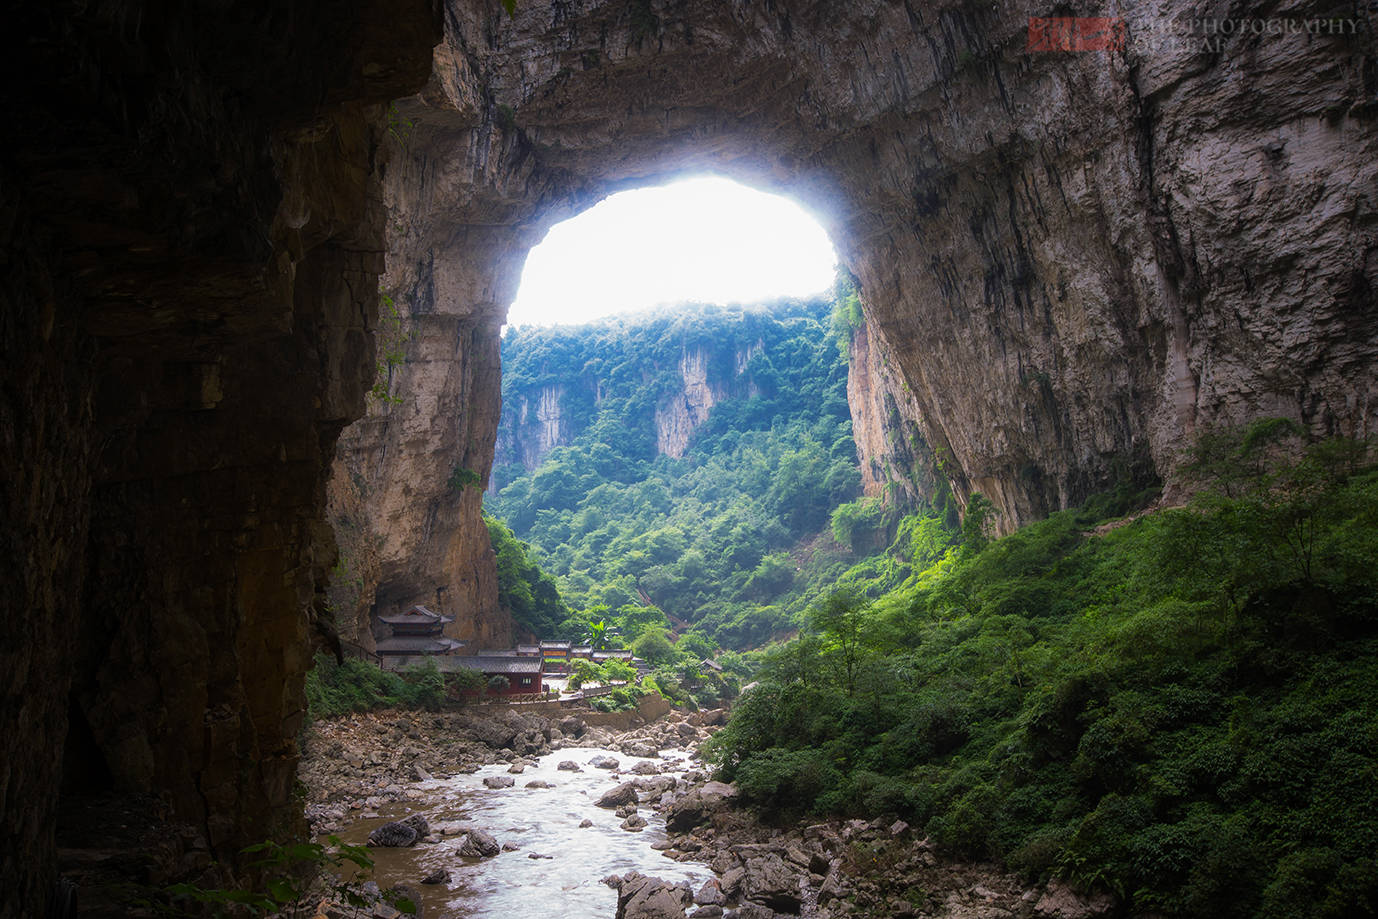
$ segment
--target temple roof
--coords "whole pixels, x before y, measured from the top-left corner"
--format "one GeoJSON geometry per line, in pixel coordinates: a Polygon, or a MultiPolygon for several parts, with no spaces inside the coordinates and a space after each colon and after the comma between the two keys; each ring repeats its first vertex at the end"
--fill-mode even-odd
{"type": "Polygon", "coordinates": [[[407,612],[389,615],[379,615],[379,620],[391,626],[406,625],[413,625],[446,624],[454,621],[454,617],[446,617],[432,611],[423,606],[418,605],[411,608],[407,612]]]}
{"type": "Polygon", "coordinates": [[[472,669],[491,674],[541,674],[542,661],[538,659],[513,656],[499,656],[483,654],[470,656],[453,656],[445,658],[442,670],[449,671],[461,669],[472,669]]]}
{"type": "Polygon", "coordinates": [[[440,636],[393,636],[377,640],[377,654],[444,654],[464,648],[468,642],[440,636]]]}

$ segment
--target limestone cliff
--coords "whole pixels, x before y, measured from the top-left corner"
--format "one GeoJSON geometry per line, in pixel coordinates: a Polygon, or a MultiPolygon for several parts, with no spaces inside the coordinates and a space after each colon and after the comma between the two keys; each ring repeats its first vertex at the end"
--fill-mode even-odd
{"type": "MultiPolygon", "coordinates": [[[[693,431],[706,420],[711,409],[724,396],[721,384],[715,387],[709,378],[707,348],[696,347],[683,350],[678,366],[679,374],[684,386],[664,400],[655,413],[658,452],[676,458],[683,457],[693,431]]],[[[746,366],[739,358],[733,363],[746,366]]]]}
{"type": "MultiPolygon", "coordinates": [[[[431,599],[439,586],[474,604],[473,628],[503,628],[485,613],[491,567],[472,486],[453,496],[456,469],[487,475],[498,417],[497,332],[527,250],[550,225],[613,191],[707,168],[795,197],[818,214],[863,290],[868,333],[893,372],[895,410],[923,437],[956,495],[985,491],[1011,526],[1073,501],[1123,473],[1172,477],[1178,446],[1201,426],[1288,414],[1318,432],[1375,433],[1378,136],[1372,13],[1305,2],[1213,8],[1172,0],[1115,4],[1129,36],[1122,50],[1030,51],[1029,18],[1053,12],[1031,0],[714,3],[680,0],[519,2],[513,18],[494,2],[427,3],[81,4],[60,0],[13,11],[3,63],[9,141],[0,157],[0,335],[6,384],[0,391],[4,550],[0,732],[5,737],[0,916],[45,914],[56,870],[53,820],[61,797],[156,794],[221,856],[288,819],[303,676],[334,551],[323,513],[325,475],[339,429],[364,413],[380,283],[402,308],[407,357],[362,426],[350,432],[337,470],[386,524],[367,573],[385,602],[431,599]],[[1285,28],[1233,28],[1204,41],[1197,23],[1218,15],[1285,28]]],[[[1057,15],[1104,13],[1074,4],[1057,15]]]]}
{"type": "MultiPolygon", "coordinates": [[[[390,266],[497,318],[515,286],[522,253],[549,225],[614,190],[708,168],[795,197],[818,215],[862,287],[868,338],[890,367],[871,410],[858,406],[859,431],[872,457],[887,455],[866,421],[895,413],[913,430],[958,500],[979,489],[997,503],[1002,530],[1069,504],[1121,477],[1172,477],[1180,445],[1202,426],[1239,422],[1261,414],[1290,414],[1318,432],[1371,433],[1378,415],[1374,394],[1376,235],[1371,189],[1377,177],[1371,29],[1366,18],[1341,29],[1263,34],[1239,30],[1208,53],[1190,30],[1201,10],[1164,4],[1120,7],[1130,38],[1121,50],[1075,52],[1029,51],[1029,19],[1048,11],[1031,3],[778,3],[766,6],[591,2],[521,5],[513,19],[456,5],[427,90],[399,107],[416,125],[388,184],[414,189],[390,239],[390,266]]],[[[687,404],[666,414],[666,431],[682,429],[694,412],[687,404]]],[[[1320,9],[1300,5],[1286,14],[1302,21],[1320,9]]]]}
{"type": "Polygon", "coordinates": [[[687,304],[674,310],[613,319],[562,329],[514,331],[503,344],[503,415],[498,431],[492,488],[499,489],[521,472],[532,472],[553,447],[570,444],[596,420],[601,406],[609,398],[628,403],[617,414],[628,430],[650,431],[647,443],[635,445],[648,459],[658,454],[683,457],[694,431],[707,420],[713,407],[726,399],[745,398],[762,393],[751,360],[766,349],[763,329],[778,337],[782,329],[777,315],[816,322],[827,314],[827,303],[820,300],[724,307],[687,304]]]}
{"type": "MultiPolygon", "coordinates": [[[[335,437],[363,408],[383,259],[381,165],[384,102],[423,84],[441,23],[429,2],[333,4],[293,0],[257,10],[208,3],[175,7],[131,1],[113,4],[52,3],[10,11],[4,67],[5,121],[13,128],[0,163],[0,340],[6,384],[0,388],[0,507],[8,566],[0,577],[1,819],[0,916],[46,916],[67,908],[55,889],[57,836],[81,872],[122,865],[127,881],[157,885],[167,880],[168,863],[199,872],[213,857],[231,864],[244,844],[302,827],[292,796],[305,674],[315,645],[329,640],[320,593],[335,550],[323,513],[326,474],[335,437]],[[111,828],[116,842],[96,843],[97,826],[111,828]]],[[[83,915],[128,914],[87,891],[81,893],[83,915]]]]}

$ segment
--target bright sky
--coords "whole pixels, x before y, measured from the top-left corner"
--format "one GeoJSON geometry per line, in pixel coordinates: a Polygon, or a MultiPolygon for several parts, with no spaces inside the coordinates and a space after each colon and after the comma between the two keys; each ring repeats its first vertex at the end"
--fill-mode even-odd
{"type": "Polygon", "coordinates": [[[825,290],[833,283],[836,255],[823,229],[798,205],[785,198],[760,192],[722,178],[702,177],[613,195],[586,211],[552,228],[544,241],[530,252],[516,299],[509,312],[508,323],[538,325],[575,324],[614,314],[673,302],[744,303],[784,296],[808,296],[825,290]]]}

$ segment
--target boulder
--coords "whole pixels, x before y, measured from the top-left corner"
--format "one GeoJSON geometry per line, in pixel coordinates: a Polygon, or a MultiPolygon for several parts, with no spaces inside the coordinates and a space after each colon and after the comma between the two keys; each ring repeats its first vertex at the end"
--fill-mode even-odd
{"type": "Polygon", "coordinates": [[[584,722],[580,719],[572,715],[562,719],[559,723],[560,730],[566,735],[577,738],[584,732],[585,726],[584,722]]]}
{"type": "Polygon", "coordinates": [[[779,913],[763,905],[749,901],[741,903],[735,913],[736,919],[777,919],[779,913]]]}
{"type": "Polygon", "coordinates": [[[626,782],[617,786],[603,794],[596,803],[597,807],[616,808],[628,804],[635,804],[638,800],[637,788],[633,782],[626,782]]]}
{"type": "Polygon", "coordinates": [[[593,756],[589,761],[589,765],[595,768],[610,770],[616,770],[620,764],[618,760],[614,757],[603,755],[593,756]]]}
{"type": "Polygon", "coordinates": [[[376,828],[371,832],[367,840],[367,845],[377,847],[406,847],[414,845],[421,837],[429,833],[429,826],[423,815],[413,815],[403,820],[391,822],[376,828]]]}
{"type": "Polygon", "coordinates": [[[390,822],[374,829],[368,836],[367,845],[374,847],[406,847],[414,845],[419,838],[419,834],[412,828],[400,822],[390,822]]]}
{"type": "Polygon", "coordinates": [[[724,911],[722,907],[718,905],[705,905],[699,907],[689,914],[689,919],[718,919],[724,915],[724,911]]]}
{"type": "Polygon", "coordinates": [[[542,780],[533,780],[526,783],[524,787],[536,789],[547,789],[556,787],[553,783],[542,780]]]}
{"type": "Polygon", "coordinates": [[[472,829],[464,836],[460,838],[457,847],[458,854],[462,856],[484,858],[496,856],[503,850],[495,837],[483,830],[472,829]]]}
{"type": "Polygon", "coordinates": [[[578,828],[589,828],[594,826],[592,820],[585,818],[579,823],[578,828]]]}
{"type": "Polygon", "coordinates": [[[482,781],[483,785],[491,789],[499,789],[511,787],[515,784],[515,779],[509,775],[486,776],[482,781]]]}
{"type": "Polygon", "coordinates": [[[674,788],[677,782],[672,776],[662,775],[636,778],[633,783],[639,791],[647,792],[653,795],[659,795],[674,788]]]}
{"type": "Polygon", "coordinates": [[[1098,919],[1111,913],[1115,907],[1115,900],[1108,894],[1081,895],[1064,883],[1055,880],[1050,882],[1034,907],[1035,916],[1051,919],[1098,919]]]}
{"type": "Polygon", "coordinates": [[[684,832],[709,820],[715,811],[725,806],[736,794],[736,789],[729,785],[719,782],[708,782],[702,786],[691,791],[671,804],[666,813],[666,826],[670,832],[684,832]]]}
{"type": "Polygon", "coordinates": [[[495,750],[508,748],[517,735],[517,730],[509,722],[501,722],[495,719],[480,719],[473,722],[470,728],[470,732],[476,739],[495,750]]]}
{"type": "Polygon", "coordinates": [[[639,832],[643,830],[647,825],[646,819],[638,814],[633,813],[620,823],[621,828],[628,831],[639,832]]]}
{"type": "Polygon", "coordinates": [[[426,875],[421,881],[422,884],[432,885],[447,883],[452,879],[451,872],[443,868],[439,868],[426,875]]]}
{"type": "Polygon", "coordinates": [[[727,900],[720,884],[716,878],[709,878],[694,895],[693,902],[698,905],[721,905],[727,900]]]}
{"type": "Polygon", "coordinates": [[[835,899],[842,899],[846,897],[848,892],[838,873],[832,873],[827,876],[819,889],[818,900],[820,904],[825,904],[835,899]]]}
{"type": "Polygon", "coordinates": [[[576,762],[567,760],[559,763],[556,769],[561,771],[580,772],[584,771],[576,762]]]}
{"type": "Polygon", "coordinates": [[[635,764],[630,770],[631,773],[644,776],[655,775],[659,774],[661,770],[660,766],[654,762],[647,760],[635,764]]]}
{"type": "Polygon", "coordinates": [[[506,770],[511,774],[520,774],[524,772],[525,766],[521,763],[514,763],[506,770]]]}
{"type": "Polygon", "coordinates": [[[799,913],[802,901],[798,869],[792,867],[776,854],[767,854],[746,860],[743,891],[747,899],[764,905],[778,912],[799,913]]]}
{"type": "Polygon", "coordinates": [[[632,871],[620,879],[618,885],[618,900],[616,919],[686,919],[686,908],[692,899],[686,886],[671,884],[658,878],[648,877],[632,871]]]}

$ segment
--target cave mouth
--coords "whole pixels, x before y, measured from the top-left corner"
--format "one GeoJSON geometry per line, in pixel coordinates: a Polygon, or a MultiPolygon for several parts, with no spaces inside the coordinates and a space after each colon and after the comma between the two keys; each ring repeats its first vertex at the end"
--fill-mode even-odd
{"type": "Polygon", "coordinates": [[[507,313],[507,325],[570,325],[679,303],[738,303],[817,296],[833,285],[838,257],[825,228],[794,199],[763,191],[714,173],[679,176],[666,182],[618,192],[551,228],[543,241],[529,251],[517,295],[507,313]]]}

